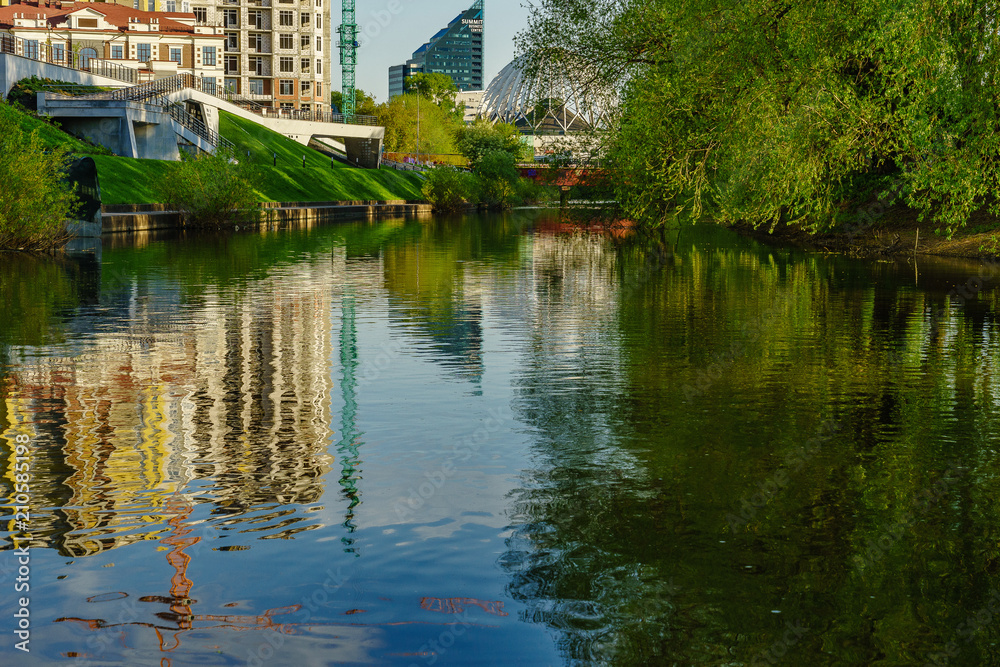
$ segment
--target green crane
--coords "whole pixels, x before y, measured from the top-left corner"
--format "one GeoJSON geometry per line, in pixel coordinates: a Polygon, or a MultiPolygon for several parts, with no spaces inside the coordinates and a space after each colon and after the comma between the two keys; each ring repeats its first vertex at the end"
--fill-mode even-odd
{"type": "Polygon", "coordinates": [[[342,24],[337,28],[340,36],[338,46],[340,50],[340,60],[342,68],[342,91],[343,97],[341,113],[345,116],[345,121],[349,122],[354,117],[356,108],[355,83],[358,44],[357,39],[358,30],[355,13],[355,0],[342,0],[342,24]]]}

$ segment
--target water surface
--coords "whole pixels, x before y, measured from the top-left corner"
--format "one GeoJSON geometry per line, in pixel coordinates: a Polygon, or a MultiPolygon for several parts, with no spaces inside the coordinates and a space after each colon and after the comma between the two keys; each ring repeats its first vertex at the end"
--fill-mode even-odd
{"type": "Polygon", "coordinates": [[[866,262],[767,246],[709,226],[648,238],[571,231],[544,212],[520,211],[509,215],[329,225],[261,233],[108,240],[99,260],[0,255],[0,461],[2,497],[13,497],[13,447],[18,435],[31,444],[30,655],[14,649],[17,526],[5,522],[0,567],[4,604],[0,664],[27,665],[683,664],[955,665],[998,664],[1000,528],[998,269],[974,263],[926,260],[866,262]]]}

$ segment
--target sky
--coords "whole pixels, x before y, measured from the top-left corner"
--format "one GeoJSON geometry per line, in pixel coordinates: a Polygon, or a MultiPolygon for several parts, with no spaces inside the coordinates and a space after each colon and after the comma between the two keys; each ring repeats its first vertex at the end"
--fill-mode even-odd
{"type": "MultiPolygon", "coordinates": [[[[457,16],[472,5],[475,0],[356,0],[356,21],[359,27],[359,42],[362,46],[358,54],[356,86],[373,95],[378,102],[386,101],[388,94],[388,67],[406,62],[413,52],[457,16]]],[[[520,5],[526,0],[485,0],[485,70],[484,86],[488,84],[515,55],[514,36],[527,26],[528,9],[520,5]]],[[[339,90],[342,85],[338,51],[333,47],[332,89],[339,90]]],[[[340,0],[328,0],[331,4],[333,30],[340,24],[340,0]]]]}

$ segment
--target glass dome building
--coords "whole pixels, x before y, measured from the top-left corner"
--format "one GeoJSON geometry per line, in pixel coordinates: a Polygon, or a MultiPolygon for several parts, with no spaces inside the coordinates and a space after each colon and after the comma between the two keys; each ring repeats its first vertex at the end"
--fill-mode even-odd
{"type": "Polygon", "coordinates": [[[533,78],[529,77],[523,59],[516,59],[505,67],[488,86],[479,109],[479,116],[490,122],[504,122],[514,124],[525,133],[545,135],[574,133],[606,128],[609,124],[610,116],[618,106],[618,97],[613,92],[596,88],[579,70],[554,63],[543,63],[539,75],[533,78]]]}

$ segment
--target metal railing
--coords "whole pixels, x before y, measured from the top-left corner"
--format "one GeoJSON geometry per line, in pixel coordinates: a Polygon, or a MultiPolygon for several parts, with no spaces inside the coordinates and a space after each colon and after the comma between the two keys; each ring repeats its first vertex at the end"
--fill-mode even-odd
{"type": "Polygon", "coordinates": [[[11,55],[85,72],[127,83],[134,84],[139,83],[139,70],[134,68],[91,56],[73,52],[62,47],[45,43],[39,40],[30,40],[0,32],[0,53],[11,55]]]}
{"type": "Polygon", "coordinates": [[[235,145],[214,131],[207,128],[202,121],[188,112],[181,106],[177,104],[171,104],[168,108],[171,117],[178,123],[196,134],[212,145],[225,150],[231,151],[235,151],[235,145]]]}

